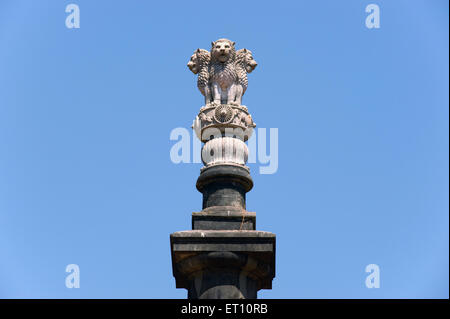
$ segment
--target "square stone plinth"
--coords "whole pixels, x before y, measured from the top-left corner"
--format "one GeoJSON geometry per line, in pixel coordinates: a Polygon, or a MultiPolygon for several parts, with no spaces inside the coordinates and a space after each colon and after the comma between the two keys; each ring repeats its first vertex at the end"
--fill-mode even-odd
{"type": "Polygon", "coordinates": [[[276,238],[275,234],[263,231],[247,230],[192,230],[176,232],[170,235],[173,272],[176,282],[177,288],[187,288],[188,277],[201,267],[217,267],[202,256],[208,256],[217,253],[230,253],[239,256],[235,266],[240,270],[248,271],[255,275],[259,283],[260,289],[271,289],[272,284],[272,280],[275,276],[275,242],[276,238]]]}
{"type": "Polygon", "coordinates": [[[243,210],[225,210],[215,211],[205,210],[207,211],[196,212],[192,213],[192,229],[195,230],[256,230],[256,213],[243,210]]]}

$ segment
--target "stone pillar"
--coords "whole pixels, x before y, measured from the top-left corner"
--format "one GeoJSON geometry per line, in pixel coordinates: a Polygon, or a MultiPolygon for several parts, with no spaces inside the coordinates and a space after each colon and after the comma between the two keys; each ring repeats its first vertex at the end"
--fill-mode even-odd
{"type": "MultiPolygon", "coordinates": [[[[216,102],[214,96],[208,101],[207,89],[201,89],[207,101],[206,105],[200,109],[199,113],[194,121],[193,128],[197,136],[204,144],[202,148],[202,160],[204,164],[202,168],[196,184],[197,190],[203,194],[202,211],[192,213],[192,230],[176,232],[170,235],[173,274],[176,281],[176,287],[188,289],[188,299],[226,299],[257,298],[257,291],[261,289],[271,289],[272,281],[275,276],[275,234],[256,230],[256,213],[246,211],[246,193],[252,189],[253,183],[249,168],[245,165],[248,158],[248,149],[245,143],[251,135],[255,125],[246,107],[235,101],[233,103],[223,98],[223,93],[219,98],[222,104],[216,102]]],[[[201,54],[204,60],[209,51],[197,49],[188,65],[194,73],[199,70],[198,62],[194,57],[201,54]]],[[[213,47],[220,41],[231,44],[230,40],[222,39],[213,43],[213,47]]],[[[250,51],[243,48],[240,52],[248,57],[250,51]]],[[[237,62],[233,62],[236,68],[238,70],[237,62]]],[[[241,93],[240,99],[244,91],[235,90],[241,93]]],[[[254,61],[253,68],[257,65],[254,61]]],[[[213,82],[211,88],[215,87],[213,82]]]]}

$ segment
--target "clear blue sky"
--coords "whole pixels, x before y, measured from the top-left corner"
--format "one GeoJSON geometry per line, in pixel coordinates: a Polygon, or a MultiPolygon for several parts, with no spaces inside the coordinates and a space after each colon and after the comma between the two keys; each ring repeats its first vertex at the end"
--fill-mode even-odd
{"type": "Polygon", "coordinates": [[[0,1],[0,298],[186,298],[185,289],[176,289],[171,267],[169,233],[191,228],[191,212],[201,210],[201,194],[194,188],[201,164],[173,164],[170,159],[170,131],[177,127],[189,128],[203,101],[194,76],[185,65],[196,47],[209,49],[210,42],[224,36],[253,51],[259,66],[249,77],[249,88],[243,99],[259,128],[279,128],[279,168],[275,175],[260,175],[257,164],[250,164],[255,187],[247,196],[247,210],[257,212],[257,228],[277,234],[277,271],[272,290],[258,293],[263,298],[449,298],[449,98],[448,29],[449,9],[447,1],[159,1],[0,1]],[[381,29],[367,29],[365,8],[371,2],[381,6],[381,29]],[[365,288],[365,266],[374,263],[381,267],[381,288],[365,288]],[[67,29],[65,8],[68,3],[77,3],[81,11],[81,29],[67,29]],[[65,288],[66,265],[74,263],[80,265],[81,289],[65,288]]]}

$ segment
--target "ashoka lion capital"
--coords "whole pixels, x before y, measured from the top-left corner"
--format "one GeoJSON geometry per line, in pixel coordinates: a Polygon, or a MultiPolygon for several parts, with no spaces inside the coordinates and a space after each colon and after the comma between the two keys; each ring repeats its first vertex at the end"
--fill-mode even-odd
{"type": "Polygon", "coordinates": [[[192,72],[198,75],[197,87],[205,98],[205,106],[201,108],[193,124],[193,128],[198,138],[206,144],[202,153],[203,161],[208,168],[211,164],[226,163],[244,165],[247,157],[248,151],[245,141],[251,136],[255,124],[246,107],[241,104],[243,96],[248,86],[247,74],[252,72],[256,68],[257,64],[252,55],[251,51],[244,48],[236,51],[234,42],[227,39],[220,39],[212,43],[211,51],[197,49],[191,57],[187,65],[192,72]],[[243,141],[242,143],[236,141],[232,143],[224,137],[233,137],[243,141]],[[217,140],[209,144],[212,137],[217,139],[221,137],[225,138],[221,142],[217,140]],[[218,147],[222,152],[214,152],[218,147]]]}

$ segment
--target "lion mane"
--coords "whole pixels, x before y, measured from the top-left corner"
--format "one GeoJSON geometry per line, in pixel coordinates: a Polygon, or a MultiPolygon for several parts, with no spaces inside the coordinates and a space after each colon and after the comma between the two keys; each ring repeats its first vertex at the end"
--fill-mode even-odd
{"type": "Polygon", "coordinates": [[[253,57],[252,52],[249,50],[244,48],[237,51],[236,56],[236,68],[237,72],[238,86],[240,86],[237,91],[236,101],[240,104],[241,102],[242,96],[245,92],[248,86],[248,79],[247,74],[252,72],[256,68],[257,64],[253,57]]]}
{"type": "Polygon", "coordinates": [[[210,62],[210,52],[206,50],[202,49],[197,49],[191,57],[190,61],[187,65],[194,74],[198,74],[197,86],[202,95],[206,97],[207,92],[207,88],[209,84],[209,70],[208,70],[210,62]]]}

